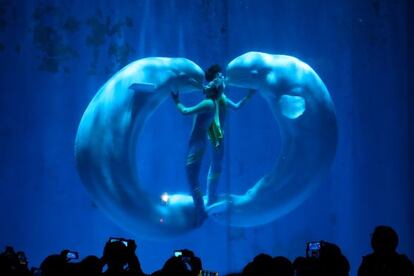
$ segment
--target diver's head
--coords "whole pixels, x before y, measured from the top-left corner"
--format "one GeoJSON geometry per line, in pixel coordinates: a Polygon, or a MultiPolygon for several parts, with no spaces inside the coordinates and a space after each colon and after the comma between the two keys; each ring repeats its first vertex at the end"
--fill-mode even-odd
{"type": "Polygon", "coordinates": [[[216,77],[211,81],[204,87],[203,92],[207,98],[216,99],[217,99],[223,94],[225,87],[225,79],[223,75],[220,72],[215,75],[216,77]]]}
{"type": "Polygon", "coordinates": [[[213,81],[218,75],[222,75],[222,70],[219,64],[214,64],[208,68],[205,72],[205,79],[209,82],[213,81]]]}

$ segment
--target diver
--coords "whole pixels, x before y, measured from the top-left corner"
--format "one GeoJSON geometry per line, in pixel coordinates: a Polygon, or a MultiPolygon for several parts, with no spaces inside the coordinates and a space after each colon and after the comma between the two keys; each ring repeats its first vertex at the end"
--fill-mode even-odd
{"type": "Polygon", "coordinates": [[[184,115],[194,115],[193,125],[190,136],[186,164],[186,169],[187,179],[191,188],[191,192],[196,209],[196,225],[199,227],[207,216],[204,205],[203,194],[201,191],[199,177],[202,159],[207,146],[207,139],[210,140],[211,148],[211,160],[207,180],[207,200],[206,207],[214,204],[217,200],[217,187],[222,171],[222,162],[224,154],[224,127],[226,108],[238,109],[244,105],[250,97],[254,94],[255,90],[250,89],[247,95],[237,103],[235,103],[224,95],[224,91],[226,84],[220,65],[214,64],[205,71],[205,78],[208,83],[202,90],[206,98],[196,105],[191,107],[187,107],[182,104],[179,99],[179,91],[172,91],[171,95],[180,113],[184,115]]]}

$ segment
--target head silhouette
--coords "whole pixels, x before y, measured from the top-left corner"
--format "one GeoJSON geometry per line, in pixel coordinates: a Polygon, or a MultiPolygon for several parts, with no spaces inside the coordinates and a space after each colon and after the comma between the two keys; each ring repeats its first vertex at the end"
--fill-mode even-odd
{"type": "Polygon", "coordinates": [[[294,274],[294,270],[293,265],[290,260],[283,256],[273,257],[273,269],[275,273],[274,272],[275,275],[284,276],[293,276],[294,274]]]}
{"type": "Polygon", "coordinates": [[[63,275],[67,274],[67,268],[66,263],[67,265],[65,258],[61,255],[54,254],[49,256],[44,259],[40,266],[41,272],[42,270],[42,275],[48,276],[49,275],[63,275]]]}
{"type": "Polygon", "coordinates": [[[127,264],[128,260],[128,250],[125,244],[121,241],[115,241],[113,242],[107,242],[104,249],[103,260],[108,266],[108,270],[115,270],[119,271],[124,269],[122,268],[127,264]]]}
{"type": "Polygon", "coordinates": [[[186,275],[190,276],[191,275],[191,271],[187,269],[186,265],[183,261],[181,257],[177,257],[173,256],[166,261],[161,271],[163,276],[164,275],[181,275],[186,276],[186,275]]]}
{"type": "Polygon", "coordinates": [[[270,255],[262,253],[254,257],[253,261],[249,263],[244,267],[243,271],[243,275],[272,275],[274,271],[273,270],[273,259],[270,255]]]}
{"type": "Polygon", "coordinates": [[[91,255],[86,257],[80,262],[80,271],[82,275],[101,275],[102,269],[104,264],[103,263],[101,259],[95,256],[91,255]]]}
{"type": "Polygon", "coordinates": [[[395,253],[399,242],[399,238],[397,232],[396,234],[395,230],[388,226],[377,226],[374,231],[372,235],[371,242],[371,246],[375,253],[382,254],[390,254],[395,253]]]}

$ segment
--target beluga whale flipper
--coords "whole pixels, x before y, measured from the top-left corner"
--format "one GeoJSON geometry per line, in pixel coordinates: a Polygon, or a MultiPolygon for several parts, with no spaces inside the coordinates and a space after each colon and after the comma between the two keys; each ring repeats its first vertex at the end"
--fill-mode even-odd
{"type": "Polygon", "coordinates": [[[125,228],[141,237],[153,238],[172,237],[195,229],[194,220],[195,209],[191,196],[183,194],[170,195],[169,205],[163,205],[159,198],[153,198],[146,193],[138,178],[136,159],[136,146],[141,132],[147,119],[158,106],[170,95],[170,91],[179,91],[183,93],[201,89],[204,76],[203,70],[196,63],[184,58],[172,58],[152,57],[138,60],[129,64],[114,75],[101,87],[88,106],[80,122],[75,142],[75,154],[78,172],[82,181],[98,206],[115,221],[125,228]]]}
{"type": "Polygon", "coordinates": [[[296,58],[284,55],[274,55],[258,52],[248,52],[236,58],[227,65],[227,85],[246,88],[257,89],[259,93],[267,102],[278,124],[282,141],[282,148],[273,169],[250,188],[244,195],[231,195],[225,200],[210,207],[207,211],[213,218],[222,223],[229,223],[234,226],[253,226],[268,223],[291,211],[307,198],[314,191],[321,179],[327,172],[335,156],[337,139],[337,126],[334,106],[326,86],[314,70],[308,65],[296,58]],[[228,220],[228,208],[232,219],[228,220]]]}

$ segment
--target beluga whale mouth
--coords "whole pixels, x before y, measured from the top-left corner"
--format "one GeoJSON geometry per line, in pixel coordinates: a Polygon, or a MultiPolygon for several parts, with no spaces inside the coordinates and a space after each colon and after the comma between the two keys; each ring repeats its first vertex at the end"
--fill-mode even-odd
{"type": "MultiPolygon", "coordinates": [[[[189,194],[163,194],[161,198],[155,198],[147,193],[144,188],[152,184],[140,182],[138,177],[136,149],[141,132],[148,118],[169,95],[171,90],[178,90],[185,93],[200,89],[204,78],[204,72],[196,63],[184,58],[174,58],[152,57],[138,60],[121,69],[102,86],[87,107],[79,124],[75,142],[75,154],[78,172],[83,183],[95,202],[111,219],[131,232],[141,237],[151,239],[170,238],[194,230],[197,226],[194,222],[196,212],[192,198],[189,194]]],[[[320,178],[325,175],[335,155],[337,134],[337,128],[334,107],[328,91],[319,76],[307,65],[294,57],[254,52],[249,52],[234,59],[227,67],[227,85],[258,89],[260,94],[267,102],[279,126],[282,139],[282,148],[273,170],[264,176],[243,195],[226,195],[218,202],[206,208],[208,215],[218,222],[247,227],[268,223],[292,210],[307,198],[320,182],[320,178]],[[227,221],[229,209],[232,220],[227,221]]]]}

